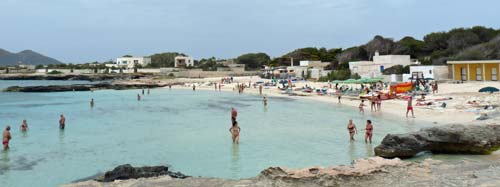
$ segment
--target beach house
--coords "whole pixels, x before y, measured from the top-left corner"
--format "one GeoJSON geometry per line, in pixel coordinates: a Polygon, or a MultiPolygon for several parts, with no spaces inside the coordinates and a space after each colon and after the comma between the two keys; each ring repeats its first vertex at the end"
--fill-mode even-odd
{"type": "Polygon", "coordinates": [[[373,57],[373,61],[357,61],[349,62],[349,68],[352,74],[356,73],[363,78],[373,78],[382,76],[382,72],[386,69],[396,65],[400,65],[405,66],[412,64],[412,62],[409,55],[380,55],[376,51],[373,57]]]}
{"type": "Polygon", "coordinates": [[[500,60],[471,60],[469,61],[448,61],[447,64],[451,66],[452,74],[452,80],[475,81],[496,81],[499,79],[498,74],[500,67],[500,60]]]}
{"type": "Polygon", "coordinates": [[[112,64],[109,66],[107,64],[107,67],[117,67],[128,69],[132,69],[138,65],[144,67],[151,63],[151,58],[147,57],[121,57],[116,59],[116,64],[112,64]]]}
{"type": "Polygon", "coordinates": [[[174,59],[174,67],[178,68],[183,67],[194,67],[194,61],[192,57],[186,56],[176,56],[174,59]]]}
{"type": "Polygon", "coordinates": [[[410,66],[410,71],[408,77],[414,73],[422,73],[423,77],[425,78],[429,78],[435,80],[444,80],[449,79],[449,70],[448,66],[442,65],[440,66],[410,66]]]}

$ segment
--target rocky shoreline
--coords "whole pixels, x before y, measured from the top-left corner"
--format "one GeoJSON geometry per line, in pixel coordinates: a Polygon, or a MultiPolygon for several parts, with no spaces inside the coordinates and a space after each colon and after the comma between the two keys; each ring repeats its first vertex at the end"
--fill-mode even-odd
{"type": "Polygon", "coordinates": [[[48,74],[0,74],[0,80],[68,80],[91,81],[98,81],[115,80],[132,79],[136,79],[146,77],[146,74],[56,74],[52,75],[48,74]]]}
{"type": "Polygon", "coordinates": [[[411,157],[421,152],[427,151],[435,153],[456,154],[489,154],[499,149],[500,147],[500,125],[469,125],[451,124],[453,125],[448,125],[421,129],[420,131],[402,134],[389,134],[382,140],[381,144],[374,149],[375,155],[387,158],[392,158],[397,157],[402,158],[411,157]]]}
{"type": "Polygon", "coordinates": [[[306,186],[310,187],[345,186],[364,186],[377,187],[394,186],[398,187],[417,186],[498,186],[500,183],[500,163],[495,163],[472,161],[461,161],[445,162],[428,159],[418,162],[407,162],[397,159],[384,159],[380,157],[356,160],[352,165],[326,168],[318,167],[295,170],[277,167],[272,167],[263,171],[256,177],[237,180],[214,178],[196,177],[192,177],[181,179],[172,177],[167,175],[158,177],[123,180],[116,180],[113,182],[100,182],[93,180],[86,181],[63,185],[65,187],[123,187],[127,186],[144,187],[156,186],[177,187],[182,187],[186,186],[195,187],[230,187],[234,186],[245,187],[268,187],[272,186],[287,187],[293,187],[306,186]]]}

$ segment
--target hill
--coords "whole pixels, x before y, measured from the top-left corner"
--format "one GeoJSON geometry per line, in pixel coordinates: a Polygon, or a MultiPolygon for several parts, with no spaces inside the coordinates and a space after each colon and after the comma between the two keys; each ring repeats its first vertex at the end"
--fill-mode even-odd
{"type": "Polygon", "coordinates": [[[0,49],[0,66],[4,66],[21,65],[21,64],[28,65],[35,65],[56,64],[61,64],[63,63],[57,60],[43,55],[31,50],[25,50],[18,53],[12,53],[6,50],[2,49],[0,49]]]}

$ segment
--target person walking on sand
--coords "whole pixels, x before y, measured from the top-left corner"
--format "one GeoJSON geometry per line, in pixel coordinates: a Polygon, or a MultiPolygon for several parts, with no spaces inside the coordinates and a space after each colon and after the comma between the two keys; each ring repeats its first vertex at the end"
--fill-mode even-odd
{"type": "Polygon", "coordinates": [[[348,124],[347,127],[350,137],[350,141],[355,141],[354,136],[356,133],[357,135],[357,130],[355,125],[352,120],[353,119],[350,119],[348,124]]]}
{"type": "Polygon", "coordinates": [[[414,117],[415,119],[414,112],[412,104],[412,97],[411,95],[408,99],[407,106],[406,116],[408,119],[408,115],[409,111],[411,111],[413,119],[414,117]]]}
{"type": "Polygon", "coordinates": [[[341,104],[341,93],[339,93],[338,96],[338,104],[341,104]]]}
{"type": "Polygon", "coordinates": [[[259,85],[259,94],[262,95],[263,86],[261,85],[259,85]]]}
{"type": "Polygon", "coordinates": [[[233,144],[234,143],[239,144],[239,133],[241,132],[241,128],[238,126],[238,122],[236,121],[235,120],[232,124],[232,126],[229,130],[229,131],[232,135],[233,144]]]}
{"type": "Polygon", "coordinates": [[[367,120],[367,123],[365,129],[365,143],[368,143],[368,139],[370,144],[372,143],[372,142],[373,126],[371,120],[367,120]]]}
{"type": "Polygon", "coordinates": [[[92,98],[90,102],[90,107],[93,108],[94,106],[94,99],[92,98]]]}
{"type": "Polygon", "coordinates": [[[4,131],[3,134],[2,142],[3,146],[3,150],[8,150],[9,148],[9,142],[12,138],[10,131],[10,126],[7,126],[4,131]]]}
{"type": "Polygon", "coordinates": [[[364,114],[364,108],[365,104],[364,106],[364,100],[361,100],[361,104],[360,102],[358,109],[359,107],[359,112],[364,114]]]}
{"type": "Polygon", "coordinates": [[[25,118],[22,122],[21,127],[20,125],[20,129],[22,132],[26,132],[28,130],[28,126],[27,121],[25,118]]]}
{"type": "Polygon", "coordinates": [[[59,123],[59,127],[60,129],[64,129],[65,127],[65,116],[64,118],[63,114],[60,115],[59,123]]]}

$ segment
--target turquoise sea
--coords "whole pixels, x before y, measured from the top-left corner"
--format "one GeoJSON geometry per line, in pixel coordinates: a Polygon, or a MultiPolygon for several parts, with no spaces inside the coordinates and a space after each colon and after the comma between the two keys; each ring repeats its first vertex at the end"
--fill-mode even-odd
{"type": "MultiPolygon", "coordinates": [[[[136,96],[141,90],[41,93],[0,93],[0,127],[3,131],[6,125],[11,125],[13,138],[10,144],[11,150],[0,152],[0,185],[12,187],[38,186],[42,187],[57,186],[112,169],[118,165],[130,163],[135,166],[156,165],[168,164],[175,170],[193,176],[219,177],[236,179],[257,176],[261,170],[271,166],[282,166],[292,168],[300,168],[312,166],[330,166],[350,163],[355,159],[373,156],[373,149],[387,133],[400,133],[417,130],[426,124],[414,124],[412,120],[408,121],[402,116],[391,116],[381,113],[372,114],[369,110],[363,115],[358,113],[357,108],[293,98],[269,98],[268,107],[262,105],[261,98],[255,95],[240,95],[236,93],[208,91],[174,90],[163,89],[151,89],[151,94],[143,96],[143,101],[137,101],[136,96]],[[349,143],[346,125],[351,117],[359,129],[363,129],[367,119],[372,119],[374,126],[374,141],[371,145],[364,142],[364,131],[358,132],[355,143],[349,143]],[[239,145],[232,145],[230,133],[230,107],[237,107],[239,124],[242,130],[239,145]],[[60,113],[66,115],[66,128],[63,132],[58,129],[58,121],[60,113]],[[18,129],[23,118],[27,120],[30,128],[28,132],[23,134],[18,129]],[[95,98],[95,107],[90,109],[89,102],[91,98],[95,98]]],[[[15,85],[41,85],[83,83],[71,81],[0,81],[0,88],[15,85]]]]}

